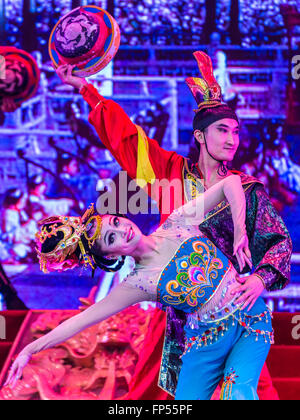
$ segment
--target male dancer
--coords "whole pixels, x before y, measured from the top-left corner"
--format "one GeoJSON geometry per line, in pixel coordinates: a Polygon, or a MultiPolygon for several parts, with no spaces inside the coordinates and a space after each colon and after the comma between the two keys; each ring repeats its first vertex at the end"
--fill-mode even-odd
{"type": "MultiPolygon", "coordinates": [[[[147,185],[149,193],[154,191],[151,184],[156,180],[179,180],[181,184],[181,192],[170,197],[169,213],[164,212],[163,197],[171,192],[161,188],[155,198],[161,213],[161,224],[165,221],[172,211],[232,173],[238,173],[241,177],[247,201],[247,229],[254,270],[246,279],[240,279],[244,305],[250,308],[265,288],[271,290],[283,288],[289,280],[290,272],[290,259],[292,247],[290,236],[282,220],[270,203],[262,183],[258,180],[240,172],[227,170],[226,163],[232,161],[239,145],[238,118],[232,110],[221,102],[221,91],[213,76],[211,61],[203,52],[195,53],[203,79],[188,78],[187,82],[198,104],[198,108],[194,121],[194,136],[200,151],[198,162],[194,164],[175,152],[165,151],[153,140],[148,138],[139,127],[135,126],[119,105],[102,97],[93,86],[82,79],[72,76],[72,66],[61,66],[57,72],[63,81],[79,89],[84,98],[92,108],[89,119],[97,131],[101,140],[132,179],[143,179],[147,185]]],[[[174,361],[179,355],[178,339],[182,326],[182,321],[174,313],[170,325],[174,325],[165,332],[166,314],[158,309],[151,323],[143,352],[140,357],[127,399],[171,399],[170,395],[163,391],[166,387],[175,389],[178,376],[174,361]],[[166,350],[160,373],[161,356],[163,344],[166,350]],[[161,374],[161,381],[157,387],[159,373],[161,374]]],[[[225,201],[211,211],[199,228],[231,261],[238,271],[238,264],[236,258],[232,256],[233,230],[231,210],[225,201]]],[[[277,399],[266,367],[263,372],[264,393],[259,389],[261,399],[277,399]]]]}

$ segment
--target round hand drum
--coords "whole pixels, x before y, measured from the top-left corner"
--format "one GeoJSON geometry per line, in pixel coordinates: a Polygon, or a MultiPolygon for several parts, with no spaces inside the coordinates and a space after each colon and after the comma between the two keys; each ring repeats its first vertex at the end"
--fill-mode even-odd
{"type": "Polygon", "coordinates": [[[49,54],[56,68],[61,65],[66,64],[74,65],[73,74],[80,77],[87,77],[97,73],[109,64],[117,52],[120,45],[120,30],[118,24],[108,12],[96,6],[82,6],[73,10],[60,19],[53,29],[49,41],[49,54]]]}
{"type": "Polygon", "coordinates": [[[13,47],[5,46],[0,48],[0,55],[5,58],[5,79],[0,78],[0,97],[10,97],[18,106],[23,102],[27,100],[34,95],[38,87],[40,76],[40,72],[36,62],[30,54],[23,50],[13,47]]]}

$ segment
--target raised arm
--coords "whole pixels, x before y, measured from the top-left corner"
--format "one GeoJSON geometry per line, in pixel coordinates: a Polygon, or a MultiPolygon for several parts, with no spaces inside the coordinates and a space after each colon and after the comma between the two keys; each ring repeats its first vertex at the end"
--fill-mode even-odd
{"type": "Polygon", "coordinates": [[[148,294],[136,288],[128,287],[125,283],[121,283],[113,289],[111,293],[102,300],[75,316],[65,321],[49,333],[26,346],[19,355],[13,364],[4,386],[9,385],[13,387],[22,374],[23,369],[29,361],[32,355],[41,351],[55,346],[69,339],[87,328],[104,320],[130,306],[148,299],[148,294]]]}
{"type": "Polygon", "coordinates": [[[234,250],[233,255],[236,255],[240,266],[241,272],[244,267],[246,261],[252,268],[251,257],[248,241],[245,222],[246,216],[246,203],[245,194],[241,183],[241,179],[239,175],[230,175],[210,188],[202,194],[175,211],[173,214],[175,219],[179,217],[181,219],[181,223],[188,225],[198,226],[204,221],[205,215],[215,208],[219,204],[224,200],[227,199],[231,209],[232,216],[234,227],[234,250]]]}
{"type": "Polygon", "coordinates": [[[132,179],[143,179],[149,184],[152,179],[168,179],[172,167],[175,161],[183,158],[175,152],[163,150],[155,140],[148,138],[142,129],[134,124],[126,113],[117,103],[112,100],[107,99],[100,95],[96,88],[83,79],[72,75],[72,66],[62,66],[57,69],[57,73],[63,82],[71,85],[79,89],[85,101],[89,104],[92,109],[89,116],[89,121],[95,128],[102,142],[132,179]]]}
{"type": "Polygon", "coordinates": [[[206,214],[208,213],[224,200],[227,199],[232,211],[233,220],[236,232],[245,232],[246,203],[244,191],[241,182],[241,178],[237,175],[230,175],[213,186],[193,200],[192,200],[174,212],[174,213],[186,217],[186,224],[197,225],[203,222],[206,214]]]}

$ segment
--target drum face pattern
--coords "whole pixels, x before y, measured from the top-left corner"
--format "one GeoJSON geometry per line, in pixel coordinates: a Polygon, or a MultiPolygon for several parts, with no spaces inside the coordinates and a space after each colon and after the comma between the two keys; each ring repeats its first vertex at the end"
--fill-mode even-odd
{"type": "Polygon", "coordinates": [[[90,14],[81,13],[77,10],[58,23],[55,33],[55,46],[57,51],[63,56],[73,58],[86,54],[94,47],[99,36],[100,29],[95,18],[90,14]]]}
{"type": "Polygon", "coordinates": [[[49,41],[49,54],[53,63],[56,68],[60,65],[66,64],[75,65],[73,70],[74,74],[80,77],[87,77],[95,74],[107,66],[114,57],[118,50],[120,45],[120,32],[118,24],[108,12],[96,6],[83,6],[73,10],[59,20],[53,29],[49,41]]]}
{"type": "Polygon", "coordinates": [[[23,50],[12,47],[0,47],[0,55],[5,58],[5,78],[0,79],[0,96],[12,98],[16,104],[20,104],[34,95],[38,87],[40,76],[40,72],[36,62],[30,54],[23,50]]]}

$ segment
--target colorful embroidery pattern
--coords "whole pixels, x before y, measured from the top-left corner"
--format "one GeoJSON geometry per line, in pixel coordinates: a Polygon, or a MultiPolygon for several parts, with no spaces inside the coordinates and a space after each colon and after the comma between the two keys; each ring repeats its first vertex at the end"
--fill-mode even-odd
{"type": "Polygon", "coordinates": [[[272,315],[269,309],[257,315],[249,315],[242,311],[238,311],[234,314],[230,314],[228,318],[220,322],[216,322],[213,327],[209,328],[201,335],[196,335],[185,340],[185,348],[182,356],[190,352],[192,348],[196,345],[196,349],[210,344],[218,340],[220,336],[224,336],[224,333],[237,323],[245,329],[245,338],[251,334],[256,336],[255,340],[258,341],[259,337],[263,337],[266,344],[267,343],[274,344],[274,333],[272,328],[272,331],[255,328],[255,324],[262,321],[266,324],[271,324],[272,315]]]}
{"type": "Polygon", "coordinates": [[[163,271],[158,284],[158,298],[161,303],[171,305],[187,312],[194,312],[206,303],[207,301],[217,288],[228,269],[229,263],[226,257],[219,252],[212,242],[206,238],[198,237],[193,237],[184,242],[169,265],[163,271]]]}
{"type": "Polygon", "coordinates": [[[229,372],[224,376],[224,380],[221,391],[220,400],[231,400],[232,391],[232,387],[235,383],[236,385],[236,379],[239,377],[233,369],[232,367],[229,372]]]}

